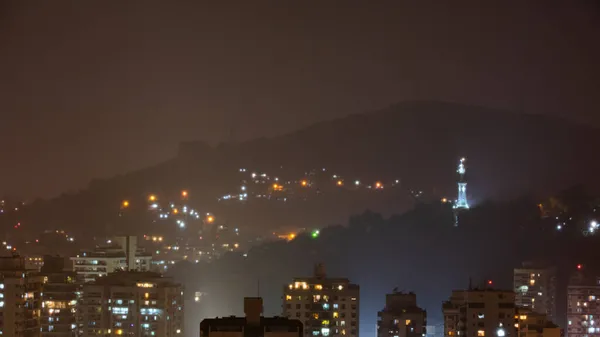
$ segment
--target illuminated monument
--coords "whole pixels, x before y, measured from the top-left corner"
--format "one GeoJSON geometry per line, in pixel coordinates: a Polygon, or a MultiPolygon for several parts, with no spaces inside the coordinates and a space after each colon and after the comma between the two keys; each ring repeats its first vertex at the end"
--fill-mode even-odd
{"type": "Polygon", "coordinates": [[[460,211],[468,210],[469,208],[466,191],[467,184],[465,176],[466,173],[465,162],[466,159],[464,157],[460,159],[457,171],[459,175],[458,180],[458,191],[457,198],[454,204],[455,226],[458,226],[458,221],[460,211]]]}
{"type": "Polygon", "coordinates": [[[465,166],[465,158],[461,158],[458,166],[457,173],[459,174],[458,185],[458,194],[457,199],[454,206],[455,209],[470,209],[467,201],[466,189],[467,185],[465,178],[466,169],[465,166]]]}

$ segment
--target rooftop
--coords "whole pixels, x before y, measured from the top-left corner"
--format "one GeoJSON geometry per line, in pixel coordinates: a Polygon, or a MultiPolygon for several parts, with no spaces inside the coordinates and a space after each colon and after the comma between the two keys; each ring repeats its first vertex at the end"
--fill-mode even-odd
{"type": "Polygon", "coordinates": [[[156,272],[142,271],[118,271],[113,273],[109,273],[106,277],[102,277],[91,283],[88,285],[109,285],[132,286],[146,287],[150,288],[156,286],[180,286],[180,284],[174,283],[172,279],[167,277],[163,277],[162,274],[156,272]]]}
{"type": "MultiPolygon", "coordinates": [[[[248,324],[245,317],[238,317],[232,316],[222,318],[204,319],[200,325],[200,330],[202,331],[202,335],[208,335],[209,331],[242,331],[243,328],[247,332],[253,325],[248,324]]],[[[262,331],[293,332],[297,332],[302,333],[303,325],[299,320],[276,316],[274,317],[260,317],[260,324],[253,327],[262,331]]]]}

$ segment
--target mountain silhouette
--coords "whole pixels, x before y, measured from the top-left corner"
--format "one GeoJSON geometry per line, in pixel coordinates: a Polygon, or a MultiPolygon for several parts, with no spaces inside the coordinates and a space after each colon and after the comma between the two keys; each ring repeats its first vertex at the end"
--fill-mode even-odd
{"type": "Polygon", "coordinates": [[[182,188],[190,191],[190,202],[200,209],[218,214],[220,220],[261,230],[286,224],[297,226],[310,224],[319,225],[344,222],[348,215],[370,208],[385,214],[398,213],[413,206],[415,200],[405,192],[412,189],[424,191],[425,198],[455,197],[457,158],[467,157],[470,200],[475,204],[489,198],[508,198],[525,193],[542,195],[577,183],[596,184],[600,162],[593,152],[600,144],[594,129],[549,116],[515,113],[453,103],[421,101],[400,103],[382,110],[319,123],[286,135],[237,143],[223,143],[212,147],[200,141],[182,143],[175,157],[153,166],[107,179],[93,179],[85,189],[46,200],[37,200],[26,205],[17,212],[8,212],[0,217],[0,223],[9,231],[16,222],[22,223],[23,233],[51,228],[58,228],[82,234],[99,234],[116,231],[141,234],[148,228],[145,199],[148,194],[156,193],[163,199],[176,198],[182,188]],[[323,168],[346,177],[371,182],[381,179],[400,179],[403,190],[380,195],[323,193],[322,198],[289,205],[259,204],[250,199],[245,205],[218,202],[217,197],[239,188],[240,168],[260,171],[292,179],[301,178],[307,170],[323,168]],[[132,200],[131,214],[138,212],[139,216],[132,216],[126,220],[118,219],[120,201],[125,199],[132,200]]]}

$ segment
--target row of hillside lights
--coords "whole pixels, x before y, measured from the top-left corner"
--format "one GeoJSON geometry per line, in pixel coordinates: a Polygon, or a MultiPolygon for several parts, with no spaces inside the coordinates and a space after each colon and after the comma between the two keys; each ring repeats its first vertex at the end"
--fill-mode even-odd
{"type": "MultiPolygon", "coordinates": [[[[295,282],[294,284],[290,284],[289,287],[289,289],[300,289],[307,290],[309,289],[309,285],[305,282],[295,282]]],[[[317,290],[322,290],[323,288],[323,286],[318,284],[316,285],[314,285],[314,289],[317,290]]],[[[344,288],[343,285],[339,285],[338,284],[337,289],[341,291],[344,288]]]]}
{"type": "MultiPolygon", "coordinates": [[[[158,197],[154,194],[150,194],[148,197],[148,201],[150,202],[154,202],[158,200],[158,197]]],[[[130,202],[127,200],[123,200],[121,204],[122,209],[123,208],[127,208],[130,206],[130,202]]],[[[186,190],[182,190],[184,191],[181,191],[181,195],[182,199],[184,199],[188,198],[189,194],[190,193],[186,190]]]]}
{"type": "MultiPolygon", "coordinates": [[[[373,187],[376,189],[383,189],[383,184],[379,181],[378,181],[374,183],[373,187]]],[[[306,187],[309,186],[309,182],[306,180],[301,180],[300,184],[302,187],[306,187]]],[[[340,179],[339,179],[335,182],[337,186],[344,186],[344,180],[340,179]]],[[[354,183],[355,186],[360,186],[361,184],[360,180],[355,180],[354,183]]],[[[276,184],[274,184],[274,188],[276,184]]]]}

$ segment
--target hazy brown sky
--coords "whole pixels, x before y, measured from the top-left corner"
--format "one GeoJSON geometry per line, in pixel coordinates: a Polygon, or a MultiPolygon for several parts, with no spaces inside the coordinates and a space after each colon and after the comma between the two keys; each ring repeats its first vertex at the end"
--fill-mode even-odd
{"type": "Polygon", "coordinates": [[[430,99],[447,100],[529,112],[558,114],[598,126],[600,103],[600,5],[595,1],[211,1],[14,1],[0,1],[0,139],[3,149],[0,170],[0,193],[48,196],[83,186],[93,177],[106,177],[156,163],[173,156],[180,140],[200,139],[215,142],[227,140],[230,128],[234,140],[284,133],[317,121],[382,107],[406,99],[430,99]]]}

